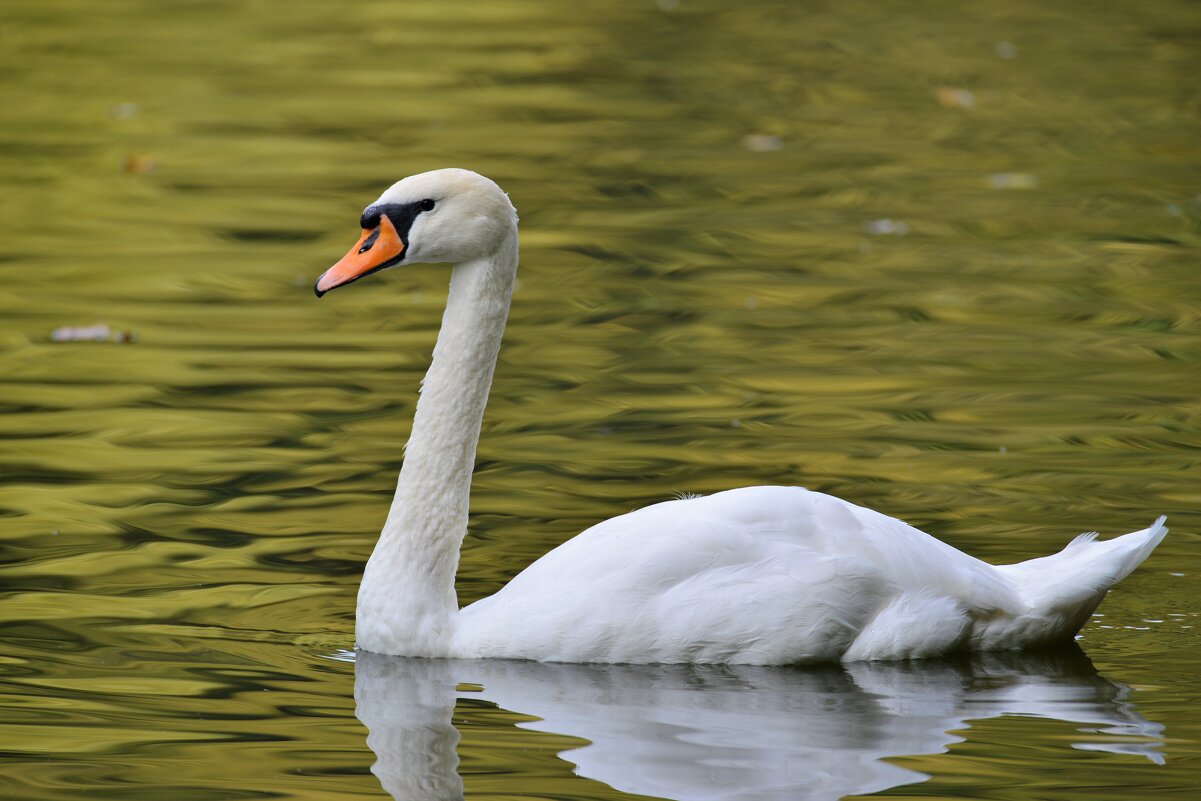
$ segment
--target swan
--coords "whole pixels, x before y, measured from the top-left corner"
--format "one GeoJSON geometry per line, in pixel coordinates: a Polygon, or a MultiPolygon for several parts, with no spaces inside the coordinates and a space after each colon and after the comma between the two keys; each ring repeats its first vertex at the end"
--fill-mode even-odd
{"type": "Polygon", "coordinates": [[[993,567],[898,520],[825,494],[796,487],[756,486],[659,503],[597,524],[541,557],[491,596],[459,609],[454,581],[468,516],[470,486],[481,423],[510,304],[518,260],[518,217],[508,197],[494,182],[469,170],[443,169],[407,177],[388,188],[360,217],[361,236],[344,257],[316,279],[317,297],[387,268],[412,263],[452,263],[447,302],[430,367],[424,378],[394,499],[361,581],[356,612],[356,647],[372,653],[430,658],[515,658],[548,662],[777,664],[922,658],[958,651],[1018,650],[1071,639],[1114,584],[1135,569],[1167,534],[1162,516],[1149,528],[1103,542],[1081,534],[1056,555],[993,567]]]}

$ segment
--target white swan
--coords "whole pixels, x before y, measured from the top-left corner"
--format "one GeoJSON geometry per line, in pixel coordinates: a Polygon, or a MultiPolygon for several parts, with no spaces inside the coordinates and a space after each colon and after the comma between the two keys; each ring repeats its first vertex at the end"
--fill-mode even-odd
{"type": "Polygon", "coordinates": [[[318,295],[393,265],[415,262],[453,263],[448,300],[430,368],[425,376],[394,500],[359,589],[356,630],[357,647],[377,653],[429,657],[491,657],[573,662],[774,664],[927,657],[959,650],[1000,650],[1038,646],[1072,637],[1111,587],[1141,563],[1167,532],[1162,517],[1150,528],[1105,542],[1085,534],[1054,555],[1007,566],[988,565],[902,522],[827,495],[799,488],[753,487],[658,504],[598,524],[540,558],[497,593],[459,610],[453,581],[468,519],[469,489],[481,422],[506,319],[518,260],[517,213],[496,183],[467,170],[445,169],[407,177],[384,192],[361,216],[362,237],[314,286],[318,295]]]}

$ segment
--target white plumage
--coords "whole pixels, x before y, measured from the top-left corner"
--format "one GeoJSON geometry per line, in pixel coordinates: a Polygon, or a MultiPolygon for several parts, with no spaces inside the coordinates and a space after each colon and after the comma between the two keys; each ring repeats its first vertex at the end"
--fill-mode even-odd
{"type": "Polygon", "coordinates": [[[458,610],[453,580],[466,527],[470,482],[480,425],[506,319],[517,265],[517,217],[507,197],[491,180],[464,170],[440,170],[403,179],[367,208],[361,243],[317,281],[318,294],[395,263],[454,262],[443,326],[422,389],[393,504],[360,586],[356,632],[359,648],[381,653],[433,657],[497,657],[572,662],[688,662],[774,664],[928,657],[959,650],[1019,649],[1071,638],[1114,583],[1132,571],[1167,533],[1162,517],[1150,528],[1102,543],[1079,537],[1059,554],[1010,566],[988,565],[897,520],[824,494],[791,487],[754,487],[665,502],[602,522],[543,556],[494,595],[458,610]]]}

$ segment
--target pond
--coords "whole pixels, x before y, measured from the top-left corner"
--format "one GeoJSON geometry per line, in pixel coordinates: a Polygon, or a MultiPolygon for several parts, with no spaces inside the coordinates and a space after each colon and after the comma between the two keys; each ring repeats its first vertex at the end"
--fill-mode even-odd
{"type": "Polygon", "coordinates": [[[471,0],[451,4],[44,0],[0,9],[0,644],[0,795],[18,800],[145,799],[759,798],[1192,799],[1201,773],[1201,604],[1201,278],[1201,13],[1194,3],[797,3],[778,0],[623,0],[597,5],[471,0]],[[445,299],[445,268],[394,269],[316,302],[311,284],[357,237],[360,210],[400,176],[444,166],[471,167],[503,185],[521,213],[522,265],[482,436],[457,590],[463,604],[492,593],[538,556],[597,521],[668,498],[756,484],[800,484],[896,516],[994,564],[1055,552],[1082,530],[1116,536],[1168,515],[1172,534],[1101,606],[1073,647],[1052,653],[791,669],[429,662],[353,655],[354,592],[386,510],[445,299]]]}

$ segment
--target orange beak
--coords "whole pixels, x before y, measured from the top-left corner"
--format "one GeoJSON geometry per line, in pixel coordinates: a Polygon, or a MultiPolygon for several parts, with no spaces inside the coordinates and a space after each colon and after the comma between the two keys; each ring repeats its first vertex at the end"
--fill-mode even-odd
{"type": "Polygon", "coordinates": [[[365,229],[359,239],[346,255],[324,273],[315,283],[314,292],[319,298],[331,289],[347,284],[394,264],[402,258],[406,246],[387,215],[381,215],[379,228],[373,230],[365,229]]]}

